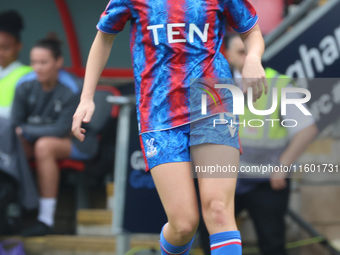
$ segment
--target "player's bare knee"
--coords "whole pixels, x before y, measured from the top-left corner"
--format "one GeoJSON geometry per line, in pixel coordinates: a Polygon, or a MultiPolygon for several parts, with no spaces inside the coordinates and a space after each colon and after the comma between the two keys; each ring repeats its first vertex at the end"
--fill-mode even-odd
{"type": "MultiPolygon", "coordinates": [[[[217,200],[212,200],[203,207],[202,209],[204,213],[205,218],[209,218],[210,219],[208,220],[220,225],[220,224],[225,225],[228,221],[228,217],[230,217],[230,213],[229,214],[230,209],[230,205],[227,203],[223,201],[219,200],[215,199],[217,200]]],[[[232,213],[231,215],[233,215],[233,211],[232,213]]]]}
{"type": "Polygon", "coordinates": [[[198,216],[196,220],[196,218],[186,219],[179,219],[172,222],[169,221],[170,227],[172,227],[173,231],[175,231],[176,235],[181,238],[185,238],[186,237],[191,236],[196,232],[198,225],[199,221],[198,216]]]}
{"type": "Polygon", "coordinates": [[[186,237],[192,235],[196,230],[198,226],[199,222],[199,216],[198,211],[189,211],[185,212],[185,211],[180,212],[179,210],[179,214],[173,215],[173,217],[169,217],[169,222],[170,226],[175,232],[177,236],[186,237]]]}

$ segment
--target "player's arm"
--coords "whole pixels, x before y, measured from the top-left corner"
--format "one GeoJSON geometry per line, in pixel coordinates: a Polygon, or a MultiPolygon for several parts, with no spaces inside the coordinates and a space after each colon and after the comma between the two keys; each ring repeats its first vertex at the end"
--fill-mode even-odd
{"type": "Polygon", "coordinates": [[[83,141],[85,137],[84,135],[85,131],[81,126],[82,122],[87,123],[90,121],[93,114],[95,108],[93,100],[95,90],[101,74],[106,64],[111,51],[112,45],[116,34],[106,34],[100,31],[98,31],[91,48],[87,62],[83,91],[82,89],[81,99],[77,109],[73,117],[72,131],[76,138],[77,138],[81,141],[83,141]]]}
{"type": "Polygon", "coordinates": [[[248,92],[247,91],[248,86],[253,88],[253,100],[256,101],[261,95],[263,91],[263,84],[265,88],[265,93],[267,93],[267,83],[265,77],[265,72],[262,66],[261,59],[264,52],[265,46],[261,31],[257,23],[251,30],[247,32],[239,35],[244,43],[247,55],[244,66],[242,72],[242,76],[244,79],[244,92],[248,92]]]}

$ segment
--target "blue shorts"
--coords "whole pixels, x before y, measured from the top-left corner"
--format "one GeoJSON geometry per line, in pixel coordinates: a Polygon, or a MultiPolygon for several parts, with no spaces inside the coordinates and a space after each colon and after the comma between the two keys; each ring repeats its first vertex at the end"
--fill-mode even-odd
{"type": "MultiPolygon", "coordinates": [[[[240,142],[238,132],[238,125],[231,126],[220,121],[220,115],[215,115],[180,126],[165,130],[142,133],[140,136],[140,141],[146,167],[146,171],[147,171],[160,164],[177,162],[190,162],[190,146],[205,144],[217,144],[230,146],[241,150],[240,142]]],[[[232,117],[225,116],[221,118],[228,120],[233,119],[232,117]]]]}

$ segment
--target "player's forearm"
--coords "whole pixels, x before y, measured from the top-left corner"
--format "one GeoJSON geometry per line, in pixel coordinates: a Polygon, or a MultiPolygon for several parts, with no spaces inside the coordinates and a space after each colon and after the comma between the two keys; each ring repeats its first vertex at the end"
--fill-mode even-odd
{"type": "Polygon", "coordinates": [[[256,25],[253,29],[246,33],[240,35],[242,40],[243,40],[247,54],[247,56],[257,56],[260,60],[264,52],[265,46],[262,34],[258,25],[256,25]]]}
{"type": "Polygon", "coordinates": [[[84,83],[83,91],[81,96],[81,100],[92,100],[94,95],[95,89],[101,74],[107,62],[111,50],[115,35],[111,35],[102,33],[99,30],[94,41],[91,48],[87,62],[84,83]]]}
{"type": "Polygon", "coordinates": [[[264,42],[259,26],[255,24],[255,27],[245,34],[241,34],[241,39],[243,40],[247,54],[242,71],[242,77],[246,80],[242,81],[243,85],[243,92],[247,93],[248,89],[252,87],[253,94],[253,98],[252,98],[254,102],[261,97],[263,91],[267,93],[268,88],[266,79],[265,78],[265,71],[262,65],[261,60],[264,50],[264,42]]]}
{"type": "Polygon", "coordinates": [[[314,139],[316,136],[318,132],[318,130],[315,124],[313,124],[300,131],[295,135],[290,143],[286,149],[282,154],[280,158],[280,163],[284,165],[289,165],[294,163],[301,156],[308,146],[314,139]]]}

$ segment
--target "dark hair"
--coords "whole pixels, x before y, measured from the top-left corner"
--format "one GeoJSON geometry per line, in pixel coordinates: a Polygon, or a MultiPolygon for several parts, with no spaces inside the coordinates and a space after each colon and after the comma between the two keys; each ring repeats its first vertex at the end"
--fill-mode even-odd
{"type": "Polygon", "coordinates": [[[42,48],[50,50],[54,58],[56,59],[62,56],[61,43],[61,42],[57,37],[54,33],[50,34],[45,38],[40,40],[35,44],[33,48],[39,47],[37,48],[42,48]]]}
{"type": "Polygon", "coordinates": [[[18,41],[20,41],[20,32],[24,27],[23,20],[21,16],[18,12],[13,10],[11,10],[0,13],[0,30],[1,32],[5,32],[13,36],[18,41]]]}

